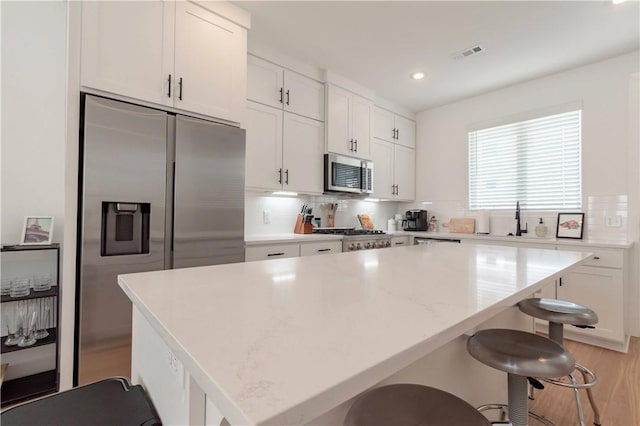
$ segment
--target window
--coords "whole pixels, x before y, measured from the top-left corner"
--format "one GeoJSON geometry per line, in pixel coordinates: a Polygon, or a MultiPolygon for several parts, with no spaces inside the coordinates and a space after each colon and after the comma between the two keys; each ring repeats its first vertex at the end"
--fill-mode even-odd
{"type": "Polygon", "coordinates": [[[469,209],[513,209],[517,200],[525,209],[556,210],[580,209],[582,196],[581,191],[581,109],[469,132],[469,209]]]}

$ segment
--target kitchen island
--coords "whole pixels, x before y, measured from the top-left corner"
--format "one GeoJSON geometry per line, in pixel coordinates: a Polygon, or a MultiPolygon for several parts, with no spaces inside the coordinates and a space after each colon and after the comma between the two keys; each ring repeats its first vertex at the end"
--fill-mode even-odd
{"type": "MultiPolygon", "coordinates": [[[[481,245],[438,245],[376,250],[125,275],[119,276],[119,284],[132,301],[134,312],[132,381],[144,384],[164,423],[197,423],[218,424],[222,415],[232,424],[304,424],[325,416],[319,423],[333,423],[340,415],[325,417],[361,392],[405,370],[457,340],[456,354],[462,356],[461,337],[509,311],[518,301],[529,296],[590,257],[590,253],[481,245]]],[[[454,381],[453,369],[464,370],[459,364],[435,365],[429,365],[454,381]]],[[[478,388],[455,378],[457,387],[478,388]]],[[[464,381],[477,381],[477,376],[466,374],[464,381]]],[[[479,389],[489,395],[485,383],[478,383],[479,389]]]]}

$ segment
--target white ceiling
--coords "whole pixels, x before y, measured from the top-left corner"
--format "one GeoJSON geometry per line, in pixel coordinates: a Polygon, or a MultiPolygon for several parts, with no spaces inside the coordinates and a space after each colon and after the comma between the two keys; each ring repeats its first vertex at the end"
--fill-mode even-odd
{"type": "Polygon", "coordinates": [[[264,45],[319,68],[331,70],[375,91],[376,95],[412,110],[419,111],[514,84],[637,50],[640,46],[640,8],[637,0],[617,5],[605,0],[591,1],[416,1],[412,2],[396,1],[237,1],[237,5],[252,14],[252,27],[249,33],[249,45],[264,45]],[[452,55],[479,43],[486,51],[461,60],[453,60],[452,55]],[[418,69],[426,72],[428,77],[421,81],[410,80],[410,74],[418,69]]]}

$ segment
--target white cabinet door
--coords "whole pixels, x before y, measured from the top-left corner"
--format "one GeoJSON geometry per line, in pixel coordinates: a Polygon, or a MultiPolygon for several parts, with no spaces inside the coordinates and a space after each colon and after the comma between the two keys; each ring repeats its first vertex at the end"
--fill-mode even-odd
{"type": "Polygon", "coordinates": [[[284,111],[283,149],[282,154],[283,158],[284,176],[283,189],[297,192],[321,194],[324,189],[323,177],[324,169],[323,157],[324,149],[324,123],[294,114],[284,111]]]}
{"type": "Polygon", "coordinates": [[[281,180],[283,176],[282,163],[282,131],[283,113],[281,109],[277,109],[254,102],[247,101],[246,149],[246,163],[245,186],[255,188],[273,190],[278,190],[282,188],[281,180]]]}
{"type": "Polygon", "coordinates": [[[396,143],[406,146],[410,148],[415,148],[415,122],[401,116],[396,115],[395,117],[396,139],[396,143]]]}
{"type": "Polygon", "coordinates": [[[395,133],[394,114],[391,112],[380,108],[375,106],[374,113],[373,137],[384,140],[390,142],[395,142],[395,133]]]}
{"type": "Polygon", "coordinates": [[[623,298],[623,275],[621,269],[581,266],[564,275],[559,282],[557,289],[558,299],[569,301],[589,307],[597,313],[599,320],[594,329],[581,329],[570,326],[566,326],[571,332],[595,336],[606,339],[621,342],[625,339],[624,329],[623,298]]]}
{"type": "Polygon", "coordinates": [[[251,261],[276,259],[296,257],[300,256],[300,244],[279,244],[281,245],[256,246],[245,247],[245,261],[251,261]]]}
{"type": "Polygon", "coordinates": [[[353,94],[351,99],[352,103],[351,111],[352,135],[355,145],[355,156],[361,158],[370,159],[370,150],[373,116],[373,103],[366,99],[353,94]]]}
{"type": "Polygon", "coordinates": [[[413,149],[396,144],[394,146],[394,173],[396,189],[396,198],[400,200],[405,200],[409,201],[415,199],[415,153],[413,149]]]}
{"type": "Polygon", "coordinates": [[[394,199],[394,187],[395,183],[393,179],[394,159],[394,144],[373,137],[371,144],[371,159],[374,165],[373,182],[373,190],[372,197],[377,198],[390,199],[394,199]]]}
{"type": "Polygon", "coordinates": [[[393,236],[391,240],[392,247],[397,247],[408,246],[410,243],[410,237],[408,236],[393,236]]]}
{"type": "Polygon", "coordinates": [[[320,242],[302,243],[300,245],[300,256],[305,256],[323,254],[338,253],[342,252],[342,241],[324,241],[320,242]]]}
{"type": "Polygon", "coordinates": [[[355,155],[353,141],[351,137],[350,114],[351,116],[351,95],[349,92],[334,86],[327,85],[327,147],[329,152],[351,156],[355,155]]]}
{"type": "Polygon", "coordinates": [[[324,84],[297,73],[289,71],[284,71],[284,110],[302,115],[320,121],[324,121],[324,84]]]}
{"type": "Polygon", "coordinates": [[[84,86],[138,99],[169,106],[173,105],[173,93],[169,96],[169,76],[173,74],[174,28],[175,3],[171,1],[123,2],[100,1],[98,2],[82,2],[81,83],[84,86]]]}
{"type": "Polygon", "coordinates": [[[175,107],[239,123],[243,117],[246,99],[246,31],[241,27],[203,8],[195,3],[179,1],[176,6],[175,60],[176,96],[175,107]]]}
{"type": "Polygon", "coordinates": [[[283,76],[284,72],[282,68],[274,64],[251,55],[248,55],[247,66],[247,99],[258,102],[278,108],[282,108],[283,102],[283,76]]]}

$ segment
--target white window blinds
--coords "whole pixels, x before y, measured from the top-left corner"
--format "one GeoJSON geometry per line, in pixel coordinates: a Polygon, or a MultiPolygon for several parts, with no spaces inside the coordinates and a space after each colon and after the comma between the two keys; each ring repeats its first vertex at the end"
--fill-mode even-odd
{"type": "Polygon", "coordinates": [[[521,208],[561,210],[581,208],[581,110],[577,110],[469,132],[469,209],[513,209],[517,200],[521,202],[521,208]]]}

